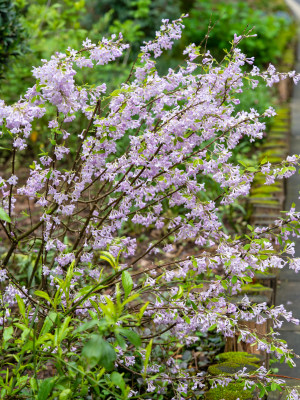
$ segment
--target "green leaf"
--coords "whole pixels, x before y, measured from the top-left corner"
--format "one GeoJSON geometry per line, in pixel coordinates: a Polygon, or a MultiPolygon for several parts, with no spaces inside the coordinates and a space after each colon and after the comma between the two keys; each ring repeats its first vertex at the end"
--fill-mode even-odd
{"type": "Polygon", "coordinates": [[[259,398],[263,398],[266,392],[266,391],[263,387],[260,391],[259,398]]]}
{"type": "Polygon", "coordinates": [[[119,333],[115,332],[115,336],[118,344],[122,349],[122,350],[126,350],[126,343],[124,339],[119,333]]]}
{"type": "Polygon", "coordinates": [[[7,221],[5,222],[11,223],[11,220],[9,216],[6,212],[1,206],[0,209],[0,220],[7,221]]]}
{"type": "Polygon", "coordinates": [[[65,389],[60,393],[59,398],[59,400],[66,400],[72,398],[70,397],[72,394],[72,390],[70,389],[65,389]]]}
{"type": "Polygon", "coordinates": [[[208,328],[208,331],[213,331],[217,326],[217,324],[214,324],[208,328]]]}
{"type": "Polygon", "coordinates": [[[265,157],[261,160],[260,164],[262,165],[268,162],[268,161],[267,157],[265,157]]]}
{"type": "Polygon", "coordinates": [[[12,338],[13,336],[13,326],[10,326],[5,328],[3,334],[3,338],[4,342],[6,342],[12,338]]]}
{"type": "Polygon", "coordinates": [[[149,301],[147,301],[141,308],[138,314],[139,321],[140,320],[141,320],[145,311],[149,304],[149,301]]]}
{"type": "Polygon", "coordinates": [[[19,307],[20,313],[23,317],[25,321],[26,320],[25,309],[25,305],[23,300],[17,293],[15,296],[19,307]]]}
{"type": "Polygon", "coordinates": [[[104,367],[108,371],[114,369],[114,363],[116,359],[116,354],[114,350],[113,346],[106,341],[99,335],[94,335],[86,344],[83,348],[82,355],[86,360],[86,361],[91,369],[98,364],[104,367]]]}
{"type": "Polygon", "coordinates": [[[224,289],[227,290],[228,288],[227,282],[225,281],[221,281],[221,283],[224,289]]]}
{"type": "Polygon", "coordinates": [[[111,265],[113,269],[118,269],[118,267],[115,259],[109,252],[105,251],[100,251],[100,256],[99,258],[106,261],[111,265]]]}
{"type": "Polygon", "coordinates": [[[126,337],[135,347],[140,347],[141,345],[141,339],[139,335],[134,331],[129,329],[124,328],[120,328],[119,331],[122,335],[126,337]]]}
{"type": "Polygon", "coordinates": [[[112,382],[122,390],[123,393],[125,389],[125,383],[123,378],[121,374],[115,371],[110,375],[110,377],[112,382]]]}
{"type": "Polygon", "coordinates": [[[147,369],[151,353],[153,340],[151,339],[149,343],[146,348],[146,352],[144,362],[144,367],[143,376],[145,380],[147,373],[147,369]]]}
{"type": "Polygon", "coordinates": [[[256,172],[257,170],[257,168],[253,167],[247,167],[246,171],[252,172],[256,172]]]}
{"type": "Polygon", "coordinates": [[[127,271],[123,271],[122,274],[122,284],[124,289],[125,297],[127,298],[131,291],[133,287],[133,282],[130,273],[127,271]]]}
{"type": "Polygon", "coordinates": [[[35,295],[41,297],[45,299],[50,303],[51,303],[51,299],[50,297],[46,292],[37,290],[37,291],[34,292],[35,295]]]}
{"type": "Polygon", "coordinates": [[[271,391],[276,391],[277,389],[277,384],[274,382],[272,382],[271,385],[271,391]]]}
{"type": "Polygon", "coordinates": [[[122,306],[124,306],[128,303],[129,303],[134,300],[140,296],[138,293],[136,293],[132,295],[128,298],[122,303],[122,306]]]}
{"type": "Polygon", "coordinates": [[[178,289],[178,291],[175,296],[176,299],[180,299],[183,295],[184,294],[184,290],[183,286],[180,285],[178,289]]]}
{"type": "Polygon", "coordinates": [[[47,400],[54,386],[56,378],[46,378],[48,379],[43,379],[39,386],[39,388],[37,400],[47,400]]]}
{"type": "Polygon", "coordinates": [[[73,332],[74,334],[79,333],[83,331],[87,330],[93,327],[98,324],[99,321],[97,320],[92,320],[88,321],[82,324],[73,332]]]}

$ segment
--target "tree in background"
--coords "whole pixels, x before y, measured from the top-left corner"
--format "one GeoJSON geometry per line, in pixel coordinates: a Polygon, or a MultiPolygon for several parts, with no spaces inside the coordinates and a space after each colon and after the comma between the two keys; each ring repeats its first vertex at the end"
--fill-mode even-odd
{"type": "Polygon", "coordinates": [[[15,6],[12,0],[0,0],[0,77],[3,78],[3,75],[7,68],[12,57],[18,56],[22,54],[26,51],[26,36],[25,31],[20,21],[20,12],[19,8],[15,6]]]}

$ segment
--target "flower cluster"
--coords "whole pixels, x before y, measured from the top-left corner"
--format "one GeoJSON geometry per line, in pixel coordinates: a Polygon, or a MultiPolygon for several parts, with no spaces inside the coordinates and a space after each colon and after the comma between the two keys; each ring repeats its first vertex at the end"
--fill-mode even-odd
{"type": "MultiPolygon", "coordinates": [[[[106,64],[120,58],[128,46],[122,43],[122,36],[104,39],[96,45],[87,39],[80,50],[68,49],[67,54],[58,53],[32,72],[38,82],[14,105],[8,106],[1,102],[0,115],[2,134],[10,137],[13,155],[13,167],[9,177],[1,177],[1,224],[9,248],[2,263],[1,282],[10,281],[0,301],[8,309],[1,321],[9,323],[10,312],[23,301],[30,306],[28,323],[34,323],[33,313],[43,321],[50,311],[61,312],[69,325],[71,314],[78,323],[85,321],[98,328],[116,354],[113,364],[115,369],[126,368],[133,371],[147,382],[146,392],[166,393],[170,386],[176,388],[178,400],[191,384],[195,390],[204,387],[207,377],[200,373],[193,377],[165,352],[166,363],[158,362],[151,354],[151,348],[159,348],[160,343],[148,339],[164,337],[188,346],[199,340],[195,334],[214,328],[227,338],[239,333],[242,341],[255,344],[260,348],[292,364],[293,353],[274,331],[264,338],[252,331],[238,326],[239,321],[256,321],[259,325],[269,319],[279,328],[283,319],[298,324],[297,320],[281,306],[269,308],[266,303],[252,304],[246,296],[237,304],[231,298],[241,291],[242,284],[251,280],[256,272],[264,272],[271,268],[282,268],[288,263],[297,272],[300,268],[299,258],[294,259],[290,236],[299,236],[299,214],[292,209],[284,219],[275,222],[274,228],[255,228],[244,238],[232,238],[226,232],[219,217],[219,208],[233,203],[242,196],[247,196],[256,173],[261,171],[266,177],[266,183],[292,175],[300,161],[298,156],[289,157],[281,164],[274,167],[267,162],[252,170],[232,162],[232,153],[243,138],[254,141],[263,137],[265,126],[264,120],[276,112],[271,108],[261,115],[253,109],[236,112],[235,106],[245,85],[256,86],[258,77],[270,85],[290,76],[296,83],[300,77],[294,73],[279,74],[272,65],[262,74],[254,65],[250,72],[243,67],[254,62],[235,47],[243,37],[235,35],[232,49],[222,64],[216,63],[211,54],[192,44],[185,49],[186,63],[162,76],[157,71],[152,55],[157,58],[178,39],[184,26],[181,19],[171,23],[166,19],[153,41],[145,43],[128,79],[120,88],[107,95],[105,82],[95,86],[79,86],[76,81],[76,70],[106,64]],[[49,142],[42,153],[30,160],[26,180],[18,178],[14,160],[26,148],[33,123],[48,116],[49,142]],[[38,249],[26,288],[19,284],[10,273],[14,253],[30,254],[32,247],[38,249]],[[164,254],[173,250],[173,245],[192,239],[201,250],[192,257],[159,262],[155,254],[164,254]],[[142,253],[128,227],[133,227],[131,231],[150,227],[162,233],[142,253]],[[19,199],[28,201],[32,206],[31,214],[40,216],[25,227],[16,210],[19,199]],[[153,265],[147,270],[136,269],[142,258],[154,253],[153,265]],[[82,132],[72,133],[72,121],[86,117],[86,127],[82,132]],[[75,136],[79,147],[70,164],[69,140],[75,136]],[[211,198],[212,187],[217,187],[219,195],[211,198]],[[144,332],[152,326],[156,327],[151,335],[144,332]],[[41,290],[33,291],[39,278],[41,290]],[[285,253],[292,256],[287,261],[281,256],[285,253]],[[223,278],[215,273],[223,270],[223,278]],[[281,249],[275,243],[280,239],[281,249]],[[132,351],[129,342],[137,349],[132,351]]],[[[44,354],[50,352],[67,357],[67,346],[57,350],[59,343],[51,340],[50,333],[41,345],[44,354]]],[[[72,349],[79,349],[84,356],[87,352],[75,335],[72,349]]],[[[262,369],[257,372],[263,382],[268,372],[262,369]]],[[[139,383],[129,394],[135,396],[139,383]]],[[[221,377],[216,383],[224,382],[221,377]]]]}

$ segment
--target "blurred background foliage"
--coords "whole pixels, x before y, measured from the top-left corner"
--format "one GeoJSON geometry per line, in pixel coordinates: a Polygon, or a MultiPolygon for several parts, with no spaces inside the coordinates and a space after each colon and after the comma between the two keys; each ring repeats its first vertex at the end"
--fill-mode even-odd
{"type": "MultiPolygon", "coordinates": [[[[104,35],[122,32],[126,41],[132,45],[123,59],[117,64],[101,67],[100,80],[105,80],[109,86],[116,86],[124,79],[143,41],[153,38],[163,18],[176,19],[183,13],[189,13],[189,18],[185,20],[186,27],[182,41],[160,61],[159,70],[164,72],[170,66],[177,65],[182,58],[182,51],[185,45],[191,42],[199,44],[207,33],[209,23],[214,26],[209,36],[208,47],[216,58],[224,56],[223,49],[228,48],[235,32],[239,34],[247,27],[253,27],[257,37],[244,41],[241,46],[243,51],[255,57],[257,66],[266,66],[269,62],[278,63],[295,32],[291,18],[282,0],[248,0],[244,1],[224,0],[74,0],[0,0],[0,73],[3,78],[0,84],[1,97],[10,103],[16,100],[33,81],[31,75],[32,66],[40,65],[40,59],[47,59],[56,51],[65,51],[68,46],[79,49],[82,41],[87,37],[97,42],[104,35]],[[12,56],[20,55],[11,62],[12,56]]],[[[92,73],[88,70],[89,80],[99,83],[99,70],[92,73]]],[[[85,79],[82,73],[78,79],[85,79]]]]}
{"type": "Polygon", "coordinates": [[[8,68],[10,60],[15,57],[20,56],[26,51],[26,32],[20,20],[20,9],[10,0],[0,0],[0,78],[2,78],[5,71],[8,68]]]}
{"type": "MultiPolygon", "coordinates": [[[[271,63],[279,65],[295,34],[295,27],[285,5],[283,0],[247,0],[243,1],[229,0],[74,0],[0,0],[0,97],[10,104],[17,100],[35,82],[31,74],[32,66],[41,65],[41,59],[49,59],[51,55],[57,51],[65,51],[67,47],[79,49],[83,40],[88,37],[96,43],[104,35],[122,32],[126,41],[131,45],[123,58],[114,63],[87,71],[79,71],[77,78],[78,82],[102,83],[106,82],[109,90],[114,89],[126,78],[143,42],[152,39],[159,28],[163,18],[176,19],[183,13],[188,13],[189,17],[184,22],[186,26],[183,38],[171,51],[165,53],[157,65],[159,72],[166,72],[169,66],[174,67],[182,61],[182,51],[187,44],[192,43],[199,44],[207,33],[209,24],[214,27],[209,34],[207,46],[217,59],[224,57],[224,49],[229,48],[234,33],[240,34],[248,27],[253,27],[257,37],[244,40],[241,44],[242,50],[250,56],[255,56],[255,63],[260,67],[264,67],[271,63]]],[[[259,86],[256,90],[246,89],[240,98],[241,104],[237,109],[255,107],[260,112],[271,105],[273,92],[259,86]]],[[[38,137],[43,138],[47,133],[47,125],[40,121],[36,127],[36,132],[32,137],[33,145],[38,137]]],[[[78,130],[82,126],[75,126],[74,131],[78,130]]]]}

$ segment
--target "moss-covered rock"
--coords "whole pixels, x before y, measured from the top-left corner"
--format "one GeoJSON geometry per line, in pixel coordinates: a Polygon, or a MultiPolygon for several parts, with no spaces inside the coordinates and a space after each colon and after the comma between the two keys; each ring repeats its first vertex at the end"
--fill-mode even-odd
{"type": "Polygon", "coordinates": [[[272,128],[268,134],[268,139],[277,140],[282,140],[286,138],[288,130],[280,127],[275,127],[277,128],[272,128]]]}
{"type": "Polygon", "coordinates": [[[205,400],[238,400],[236,399],[245,400],[251,400],[253,399],[253,395],[251,390],[244,390],[244,386],[245,386],[243,382],[239,383],[233,382],[231,383],[230,383],[226,386],[218,386],[215,388],[211,389],[207,392],[205,396],[205,400]]]}
{"type": "Polygon", "coordinates": [[[259,293],[272,292],[272,289],[263,285],[259,283],[254,283],[256,284],[246,284],[242,285],[242,292],[253,293],[259,293]]]}
{"type": "MultiPolygon", "coordinates": [[[[219,354],[217,358],[221,363],[212,365],[208,369],[208,373],[214,376],[221,375],[229,376],[236,373],[246,367],[246,372],[253,372],[257,370],[262,361],[262,357],[258,355],[250,354],[246,352],[224,352],[226,353],[219,354]]],[[[205,394],[205,400],[253,400],[253,393],[251,389],[244,390],[244,382],[233,382],[225,386],[217,386],[216,388],[212,388],[205,394]]]]}
{"type": "MultiPolygon", "coordinates": [[[[266,181],[266,177],[265,175],[261,173],[257,173],[255,177],[254,184],[259,183],[264,183],[266,181]]],[[[282,182],[280,181],[276,181],[271,185],[274,186],[278,186],[278,187],[282,185],[282,182]]]]}
{"type": "Polygon", "coordinates": [[[252,201],[252,199],[263,199],[261,200],[266,201],[270,199],[272,202],[274,198],[274,201],[278,201],[269,194],[263,195],[265,194],[259,193],[257,194],[251,194],[251,196],[250,200],[252,201]]]}
{"type": "Polygon", "coordinates": [[[284,148],[279,148],[279,145],[278,148],[274,149],[266,150],[260,154],[259,159],[261,160],[265,158],[269,159],[271,156],[271,158],[278,157],[284,157],[286,153],[287,150],[284,148]]]}
{"type": "Polygon", "coordinates": [[[246,352],[226,352],[218,355],[218,360],[221,362],[227,362],[242,363],[246,363],[257,364],[261,362],[261,359],[257,356],[253,354],[250,354],[246,352]]]}
{"type": "Polygon", "coordinates": [[[281,188],[275,185],[272,185],[268,186],[264,186],[256,188],[255,188],[250,192],[253,194],[267,195],[272,194],[276,192],[281,192],[281,188]]]}
{"type": "MultiPolygon", "coordinates": [[[[267,303],[269,302],[269,298],[267,296],[263,295],[259,295],[254,293],[250,293],[248,296],[248,298],[251,304],[259,304],[264,302],[267,303]]],[[[238,295],[231,298],[231,302],[235,304],[243,303],[244,295],[244,294],[242,295],[238,295]]]]}
{"type": "Polygon", "coordinates": [[[250,199],[249,199],[251,203],[256,203],[264,205],[273,206],[279,206],[279,201],[277,200],[272,200],[272,198],[260,198],[262,197],[257,198],[253,196],[254,197],[250,197],[250,199]]]}
{"type": "Polygon", "coordinates": [[[273,140],[273,139],[266,142],[261,146],[263,150],[277,149],[279,147],[283,149],[288,149],[287,142],[279,139],[277,140],[273,140]]]}
{"type": "Polygon", "coordinates": [[[222,363],[211,365],[208,369],[208,373],[214,376],[222,375],[229,376],[235,374],[239,371],[245,368],[246,368],[246,373],[253,372],[257,370],[258,369],[258,365],[253,363],[249,363],[248,361],[244,362],[237,362],[227,361],[222,363]]]}
{"type": "Polygon", "coordinates": [[[278,277],[278,272],[273,270],[272,272],[267,271],[261,272],[256,272],[255,275],[255,279],[260,280],[276,279],[277,275],[278,277]]]}

